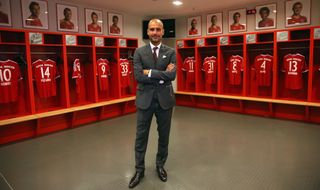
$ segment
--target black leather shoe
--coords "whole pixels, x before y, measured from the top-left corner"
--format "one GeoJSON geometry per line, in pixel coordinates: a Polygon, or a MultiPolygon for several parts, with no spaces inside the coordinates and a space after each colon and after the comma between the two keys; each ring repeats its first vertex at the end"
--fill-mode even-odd
{"type": "Polygon", "coordinates": [[[131,179],[129,184],[129,188],[133,188],[138,185],[144,176],[144,172],[136,172],[135,174],[131,179]]]}
{"type": "Polygon", "coordinates": [[[166,182],[167,180],[167,173],[163,167],[158,167],[158,165],[156,169],[158,174],[158,175],[161,181],[166,182]]]}

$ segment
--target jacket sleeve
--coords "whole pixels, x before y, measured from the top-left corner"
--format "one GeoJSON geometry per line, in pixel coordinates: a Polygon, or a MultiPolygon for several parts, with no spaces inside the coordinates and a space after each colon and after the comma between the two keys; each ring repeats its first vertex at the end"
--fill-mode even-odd
{"type": "Polygon", "coordinates": [[[154,82],[154,80],[153,80],[146,75],[143,74],[143,68],[141,60],[142,60],[141,57],[140,49],[137,49],[134,54],[133,62],[134,66],[134,76],[137,82],[139,83],[150,84],[154,82]]]}
{"type": "Polygon", "coordinates": [[[154,79],[167,81],[171,81],[175,80],[176,74],[176,54],[174,50],[173,49],[171,55],[169,59],[169,63],[173,63],[175,66],[173,70],[171,71],[164,71],[153,69],[152,69],[151,73],[151,77],[149,78],[154,79]]]}

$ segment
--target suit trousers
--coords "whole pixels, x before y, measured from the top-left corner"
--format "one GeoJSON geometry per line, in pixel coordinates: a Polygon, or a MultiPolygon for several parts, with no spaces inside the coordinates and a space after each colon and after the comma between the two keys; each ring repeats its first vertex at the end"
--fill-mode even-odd
{"type": "Polygon", "coordinates": [[[150,107],[147,109],[137,109],[137,128],[135,144],[135,151],[136,171],[143,172],[145,168],[145,155],[148,143],[148,139],[149,135],[150,127],[152,120],[154,114],[156,117],[158,136],[158,151],[156,157],[156,166],[160,166],[160,167],[164,166],[168,156],[168,150],[169,138],[171,123],[172,112],[172,108],[166,110],[162,109],[157,99],[154,98],[151,103],[150,107]]]}

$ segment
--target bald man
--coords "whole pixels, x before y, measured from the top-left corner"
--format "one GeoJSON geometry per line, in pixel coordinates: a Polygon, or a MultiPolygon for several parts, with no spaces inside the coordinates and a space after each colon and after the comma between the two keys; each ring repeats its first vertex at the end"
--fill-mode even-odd
{"type": "Polygon", "coordinates": [[[145,155],[147,147],[150,127],[153,116],[154,114],[156,118],[158,134],[158,151],[156,157],[156,171],[161,181],[166,182],[167,180],[167,173],[164,168],[164,166],[168,156],[168,151],[169,137],[171,124],[172,110],[175,104],[175,99],[171,81],[175,80],[176,74],[176,56],[175,51],[162,43],[162,37],[164,33],[163,23],[158,19],[149,20],[147,33],[150,41],[149,44],[139,48],[135,51],[133,63],[134,63],[134,75],[137,82],[136,102],[137,112],[137,127],[135,145],[135,167],[136,171],[129,184],[129,188],[133,188],[140,183],[141,179],[144,177],[145,163],[145,155]]]}

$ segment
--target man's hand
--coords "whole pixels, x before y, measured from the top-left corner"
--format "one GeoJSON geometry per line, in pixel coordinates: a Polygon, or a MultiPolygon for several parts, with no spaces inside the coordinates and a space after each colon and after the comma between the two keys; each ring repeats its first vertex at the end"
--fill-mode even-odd
{"type": "Polygon", "coordinates": [[[172,63],[171,63],[167,65],[166,71],[167,71],[171,72],[175,67],[176,66],[172,63]]]}
{"type": "Polygon", "coordinates": [[[148,74],[150,71],[151,70],[145,69],[144,68],[143,73],[144,75],[148,75],[148,74]]]}

